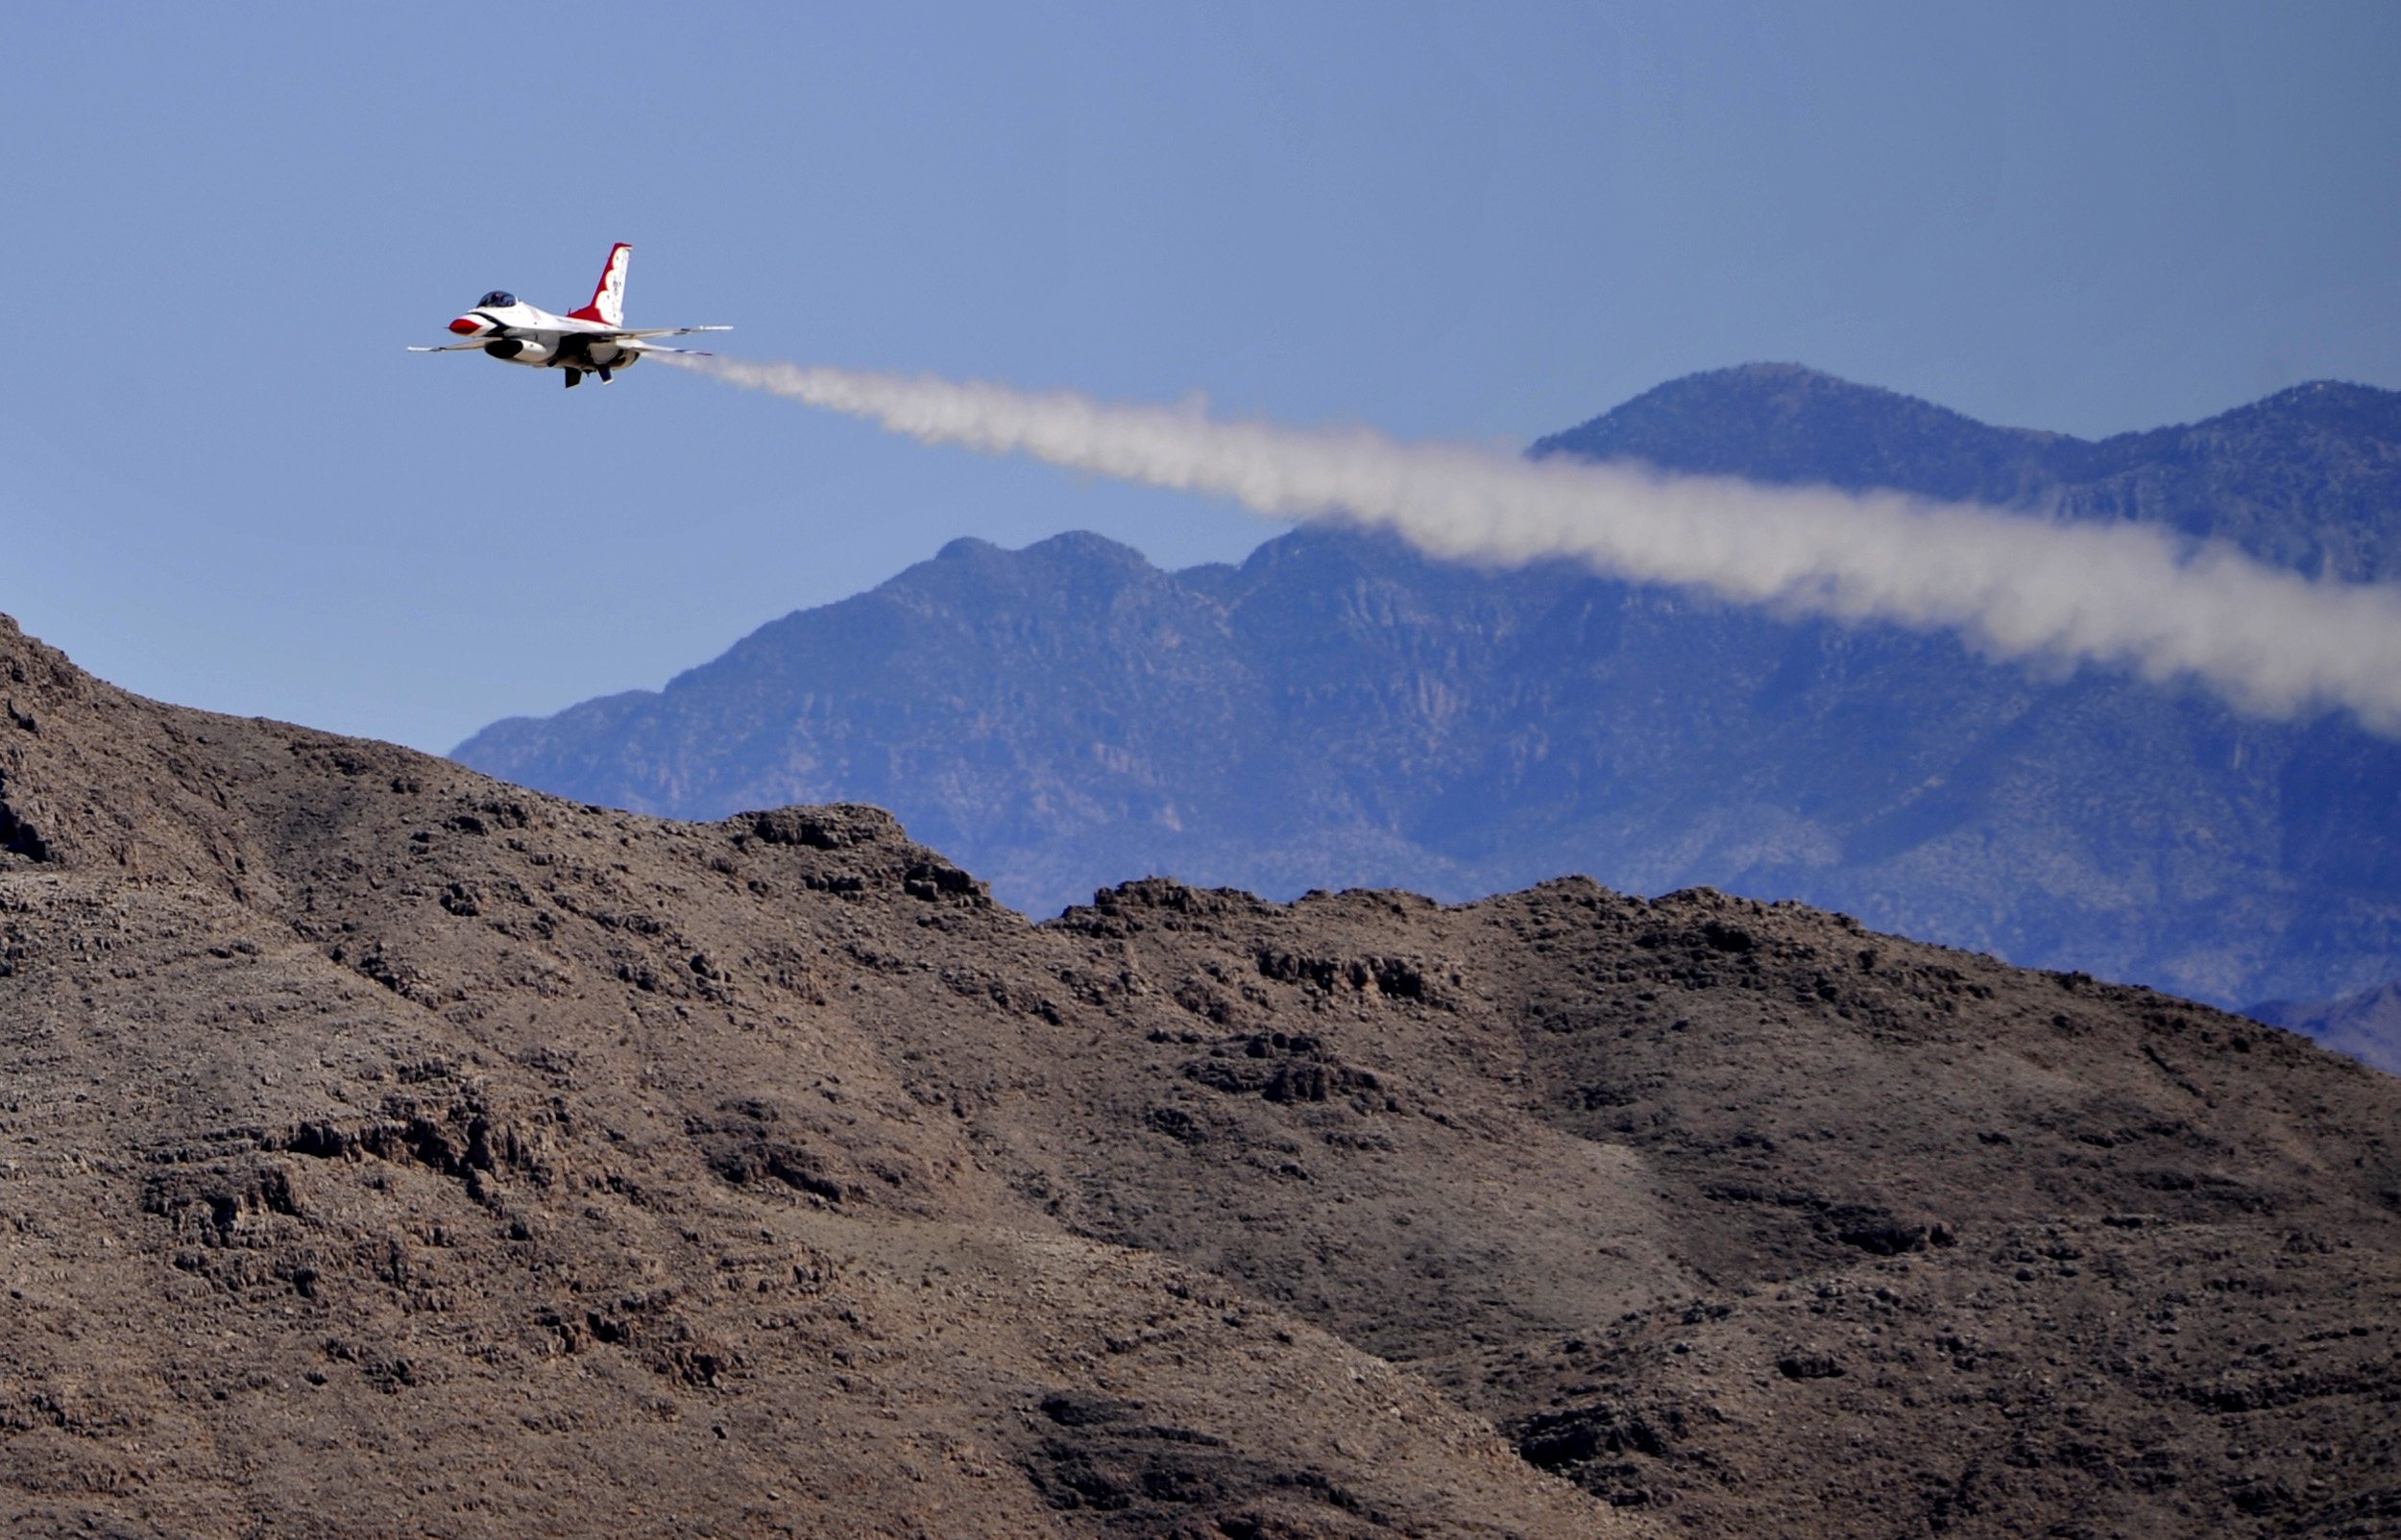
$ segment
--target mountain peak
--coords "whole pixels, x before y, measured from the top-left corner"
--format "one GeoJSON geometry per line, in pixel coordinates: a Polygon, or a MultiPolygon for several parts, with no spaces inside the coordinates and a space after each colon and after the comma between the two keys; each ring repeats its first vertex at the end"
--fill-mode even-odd
{"type": "Polygon", "coordinates": [[[2316,380],[2296,385],[2181,429],[2164,429],[2158,431],[2196,433],[2236,428],[2281,427],[2321,432],[2336,431],[2380,445],[2401,444],[2401,392],[2345,381],[2316,380]]]}
{"type": "Polygon", "coordinates": [[[1791,364],[1760,363],[1696,373],[1658,386],[1596,419],[1536,443],[1533,454],[1638,460],[1676,472],[1735,476],[1766,483],[1900,491],[1933,499],[2042,509],[2049,516],[2106,522],[2140,520],[2234,543],[2258,559],[2306,573],[2375,582],[2401,568],[2401,393],[2338,381],[2311,381],[2202,421],[2121,434],[2096,444],[2062,434],[1994,426],[1920,399],[1791,364]]]}
{"type": "Polygon", "coordinates": [[[2014,503],[2056,471],[2057,446],[2075,444],[2057,435],[1991,426],[1929,402],[1788,363],[1756,363],[1688,375],[1656,387],[1600,417],[1537,443],[1535,455],[1564,453],[1591,459],[1631,458],[1687,473],[1734,475],[1781,484],[1825,484],[1851,490],[1901,486],[1928,496],[2014,503]]]}
{"type": "Polygon", "coordinates": [[[1071,530],[1042,540],[1024,548],[1020,556],[1052,564],[1101,567],[1109,569],[1149,571],[1155,570],[1146,555],[1135,547],[1090,531],[1071,530]]]}

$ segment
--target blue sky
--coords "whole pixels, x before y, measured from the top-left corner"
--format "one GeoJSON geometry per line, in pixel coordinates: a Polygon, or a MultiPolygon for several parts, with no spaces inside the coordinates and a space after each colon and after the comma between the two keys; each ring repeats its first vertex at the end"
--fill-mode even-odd
{"type": "Polygon", "coordinates": [[[628,308],[636,325],[732,322],[729,353],[1003,379],[1153,400],[1202,393],[1221,410],[1512,445],[1586,419],[1668,377],[1749,359],[1792,359],[2005,422],[2093,435],[2193,420],[2314,376],[2401,383],[2401,7],[2389,5],[1030,5],[109,8],[18,0],[0,55],[0,184],[12,358],[0,381],[0,609],[114,682],[176,701],[446,748],[491,719],[665,681],[773,616],[863,589],[965,533],[1017,545],[1065,528],[1097,528],[1170,565],[1239,557],[1270,531],[1230,508],[936,450],[653,368],[567,394],[554,374],[401,352],[496,285],[558,310],[582,302],[612,240],[636,242],[628,308]]]}

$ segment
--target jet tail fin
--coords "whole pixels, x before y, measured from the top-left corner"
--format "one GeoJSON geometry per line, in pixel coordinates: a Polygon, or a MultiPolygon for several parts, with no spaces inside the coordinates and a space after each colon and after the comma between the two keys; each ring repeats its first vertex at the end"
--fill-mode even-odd
{"type": "Polygon", "coordinates": [[[591,301],[584,307],[570,313],[570,318],[596,322],[612,326],[623,325],[623,293],[631,247],[629,243],[618,243],[614,246],[591,301]]]}

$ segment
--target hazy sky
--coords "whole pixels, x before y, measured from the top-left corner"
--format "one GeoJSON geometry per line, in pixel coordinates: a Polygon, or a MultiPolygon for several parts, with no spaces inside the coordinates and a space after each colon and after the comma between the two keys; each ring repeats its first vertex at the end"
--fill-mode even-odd
{"type": "Polygon", "coordinates": [[[1749,359],[1795,360],[2003,422],[2096,435],[2198,418],[2313,376],[2401,387],[2401,5],[1239,5],[351,7],[109,8],[15,0],[0,50],[0,253],[12,355],[0,383],[0,608],[97,672],[151,695],[446,748],[492,718],[666,680],[770,617],[867,587],[966,532],[1014,545],[1073,526],[1103,530],[1170,565],[1240,556],[1268,529],[1228,507],[922,446],[654,367],[567,394],[554,373],[404,351],[493,286],[560,311],[583,302],[611,240],[637,243],[627,301],[634,325],[732,322],[729,353],[1002,379],[1273,417],[1510,445],[1587,419],[1668,377],[1749,359]]]}

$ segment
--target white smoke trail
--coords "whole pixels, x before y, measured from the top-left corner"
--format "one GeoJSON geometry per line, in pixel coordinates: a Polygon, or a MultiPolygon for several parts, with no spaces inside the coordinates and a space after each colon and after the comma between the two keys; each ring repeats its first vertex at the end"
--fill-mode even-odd
{"type": "Polygon", "coordinates": [[[1537,461],[1465,446],[1397,443],[1370,430],[1306,430],[1210,419],[1202,409],[1111,405],[1076,395],[812,367],[662,355],[662,359],[730,383],[874,421],[923,441],[1010,453],[1136,482],[1227,496],[1266,516],[1299,520],[1332,517],[1393,530],[1431,556],[1508,563],[1566,556],[1623,578],[1689,587],[1793,612],[1954,630],[1990,655],[2088,661],[2131,668],[2155,683],[2191,676],[2250,714],[2277,717],[2347,707],[2374,733],[2401,737],[2401,587],[2309,581],[2215,543],[2194,550],[2151,526],[2072,524],[1892,494],[1785,488],[1559,459],[1537,461]]]}

